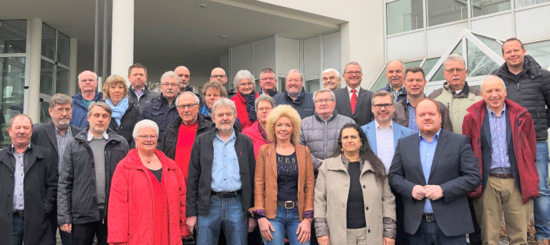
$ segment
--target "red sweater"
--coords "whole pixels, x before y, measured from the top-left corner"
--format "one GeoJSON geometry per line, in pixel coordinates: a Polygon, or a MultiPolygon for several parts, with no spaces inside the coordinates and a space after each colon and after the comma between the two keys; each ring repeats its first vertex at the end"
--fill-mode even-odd
{"type": "MultiPolygon", "coordinates": [[[[153,244],[153,227],[154,220],[153,216],[154,198],[153,186],[149,177],[149,170],[142,164],[137,149],[132,149],[124,159],[120,161],[113,176],[111,185],[110,198],[108,210],[108,243],[145,244],[153,244]],[[128,234],[132,234],[131,238],[128,234]]],[[[191,235],[187,228],[185,221],[186,220],[185,209],[186,187],[182,172],[175,164],[174,161],[165,156],[161,151],[155,149],[155,153],[162,163],[162,179],[166,188],[168,215],[168,224],[170,245],[178,245],[182,244],[182,237],[187,237],[191,235]]]]}
{"type": "Polygon", "coordinates": [[[183,173],[185,180],[187,180],[188,174],[188,170],[189,162],[191,154],[192,147],[195,139],[198,125],[198,119],[195,124],[191,125],[184,125],[182,122],[180,125],[179,130],[176,150],[174,159],[177,165],[179,166],[183,173]]]}
{"type": "MultiPolygon", "coordinates": [[[[244,97],[238,92],[237,93],[231,100],[234,101],[236,108],[237,112],[237,116],[242,126],[242,130],[244,131],[247,127],[251,126],[254,122],[249,120],[246,104],[246,101],[244,97]]],[[[255,98],[259,97],[258,96],[257,92],[253,91],[255,94],[255,98]]]]}

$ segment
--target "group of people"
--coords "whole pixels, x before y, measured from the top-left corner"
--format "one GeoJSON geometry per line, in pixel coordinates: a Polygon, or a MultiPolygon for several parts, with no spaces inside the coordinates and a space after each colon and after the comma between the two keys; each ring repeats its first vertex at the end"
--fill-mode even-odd
{"type": "Polygon", "coordinates": [[[466,61],[454,53],[445,59],[443,73],[446,81],[441,88],[425,96],[425,74],[421,67],[405,68],[400,60],[387,63],[388,86],[376,92],[361,88],[362,70],[357,62],[346,63],[342,75],[334,68],[322,71],[323,88],[313,93],[304,90],[302,73],[294,69],[287,73],[283,92],[276,92],[276,73],[267,67],[260,72],[260,92],[255,91],[255,76],[247,70],[237,71],[231,90],[227,88],[228,77],[222,68],[214,68],[200,95],[193,92],[189,85],[191,71],[183,65],[161,75],[159,93],[146,89],[147,69],[142,64],[133,64],[128,71],[129,88],[122,76],[112,75],[106,79],[101,92],[97,91],[97,74],[86,70],[78,76],[80,93],[72,97],[58,93],[51,98],[48,111],[52,121],[33,125],[31,118],[23,114],[12,117],[8,130],[12,145],[0,151],[1,192],[7,196],[0,206],[6,214],[0,218],[0,227],[7,231],[0,234],[0,239],[7,244],[55,244],[56,226],[65,244],[134,244],[312,244],[468,244],[498,244],[503,216],[510,244],[527,244],[529,220],[534,209],[536,237],[538,244],[547,244],[550,237],[550,196],[548,190],[547,108],[550,104],[550,72],[541,68],[526,52],[520,40],[512,38],[503,43],[502,52],[505,64],[482,82],[480,89],[468,86],[466,61]],[[346,84],[340,88],[342,77],[346,84]]]}

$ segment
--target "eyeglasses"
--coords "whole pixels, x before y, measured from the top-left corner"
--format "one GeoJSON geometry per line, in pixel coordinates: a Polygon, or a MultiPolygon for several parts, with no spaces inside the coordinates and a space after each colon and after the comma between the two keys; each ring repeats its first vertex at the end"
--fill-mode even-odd
{"type": "Polygon", "coordinates": [[[139,138],[143,140],[155,140],[159,137],[156,135],[138,135],[138,139],[139,138]]]}
{"type": "Polygon", "coordinates": [[[383,108],[381,107],[383,107],[387,109],[388,108],[392,108],[390,107],[394,106],[394,104],[375,104],[373,105],[375,109],[379,110],[383,108]]]}
{"type": "Polygon", "coordinates": [[[212,78],[220,79],[226,77],[226,75],[211,75],[211,79],[212,78]]]}
{"type": "Polygon", "coordinates": [[[175,87],[179,85],[178,83],[162,83],[161,85],[167,87],[171,87],[169,86],[175,87]]]}
{"type": "Polygon", "coordinates": [[[177,108],[180,109],[191,109],[197,105],[198,105],[197,103],[193,103],[191,104],[177,105],[177,108]]]}
{"type": "Polygon", "coordinates": [[[349,71],[345,73],[348,75],[360,75],[363,73],[360,71],[349,71]]]}
{"type": "Polygon", "coordinates": [[[316,100],[315,103],[321,103],[319,104],[328,103],[334,101],[333,99],[323,99],[319,100],[316,100]]]}
{"type": "Polygon", "coordinates": [[[239,86],[246,87],[250,86],[254,86],[254,83],[239,83],[239,86]]]}
{"type": "Polygon", "coordinates": [[[266,111],[264,112],[270,111],[274,108],[269,107],[271,108],[265,107],[263,108],[258,108],[257,111],[262,112],[263,112],[266,111]]]}
{"type": "Polygon", "coordinates": [[[259,80],[266,81],[271,81],[276,79],[273,77],[264,77],[266,78],[262,78],[259,80]]]}
{"type": "Polygon", "coordinates": [[[68,114],[70,114],[72,109],[70,108],[58,108],[60,109],[55,109],[54,112],[58,114],[63,114],[64,112],[68,114]]]}
{"type": "Polygon", "coordinates": [[[453,72],[460,73],[464,71],[466,70],[462,68],[454,68],[452,69],[445,69],[446,72],[451,73],[455,73],[453,72]]]}

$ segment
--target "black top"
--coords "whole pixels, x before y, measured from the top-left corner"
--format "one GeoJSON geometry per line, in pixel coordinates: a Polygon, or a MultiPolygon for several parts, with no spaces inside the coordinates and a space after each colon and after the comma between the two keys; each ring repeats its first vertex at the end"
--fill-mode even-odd
{"type": "Polygon", "coordinates": [[[350,185],[348,198],[347,205],[347,228],[350,229],[361,228],[366,227],[366,223],[364,206],[363,193],[361,189],[360,178],[361,171],[360,167],[360,162],[349,162],[348,172],[350,177],[350,185]]]}
{"type": "Polygon", "coordinates": [[[159,183],[161,182],[162,178],[162,168],[161,168],[157,170],[153,170],[149,169],[150,172],[153,173],[154,177],[155,176],[159,183]]]}
{"type": "Polygon", "coordinates": [[[284,201],[297,201],[297,185],[299,172],[298,171],[298,165],[297,161],[296,152],[295,152],[290,155],[286,156],[277,153],[277,183],[278,187],[277,200],[284,201]]]}

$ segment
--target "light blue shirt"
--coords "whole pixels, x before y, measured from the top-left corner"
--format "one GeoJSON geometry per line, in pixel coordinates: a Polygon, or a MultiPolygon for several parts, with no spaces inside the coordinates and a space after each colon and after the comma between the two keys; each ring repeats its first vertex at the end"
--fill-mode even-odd
{"type": "Polygon", "coordinates": [[[498,117],[495,112],[487,108],[489,119],[492,145],[491,154],[492,159],[490,167],[490,172],[495,173],[511,173],[511,167],[508,154],[508,148],[506,134],[506,106],[505,103],[501,113],[498,117]]]}
{"type": "Polygon", "coordinates": [[[143,88],[140,90],[136,90],[136,89],[132,87],[132,92],[136,95],[137,99],[138,102],[142,96],[143,96],[145,88],[143,88]]]}
{"type": "Polygon", "coordinates": [[[212,191],[217,192],[237,191],[241,189],[242,185],[240,177],[240,169],[237,155],[235,151],[235,146],[236,136],[234,130],[232,134],[225,143],[217,133],[213,141],[214,155],[212,169],[212,178],[211,187],[212,191]]]}
{"type": "Polygon", "coordinates": [[[27,148],[23,153],[19,154],[11,144],[13,154],[15,161],[14,182],[13,205],[13,211],[24,211],[25,204],[24,199],[24,179],[25,173],[24,169],[25,165],[24,162],[24,158],[25,152],[30,148],[30,144],[27,148]]]}
{"type": "MultiPolygon", "coordinates": [[[[433,159],[436,149],[440,132],[441,132],[441,128],[432,138],[432,142],[428,142],[420,133],[419,136],[419,145],[420,157],[423,173],[427,185],[429,181],[429,177],[433,161],[433,159]]],[[[424,208],[424,214],[434,214],[432,207],[431,202],[427,197],[424,208]]]]}
{"type": "Polygon", "coordinates": [[[418,127],[416,123],[415,112],[415,108],[412,106],[407,97],[407,99],[406,103],[409,115],[409,123],[408,128],[411,129],[412,133],[415,134],[419,132],[419,131],[418,127]]]}

